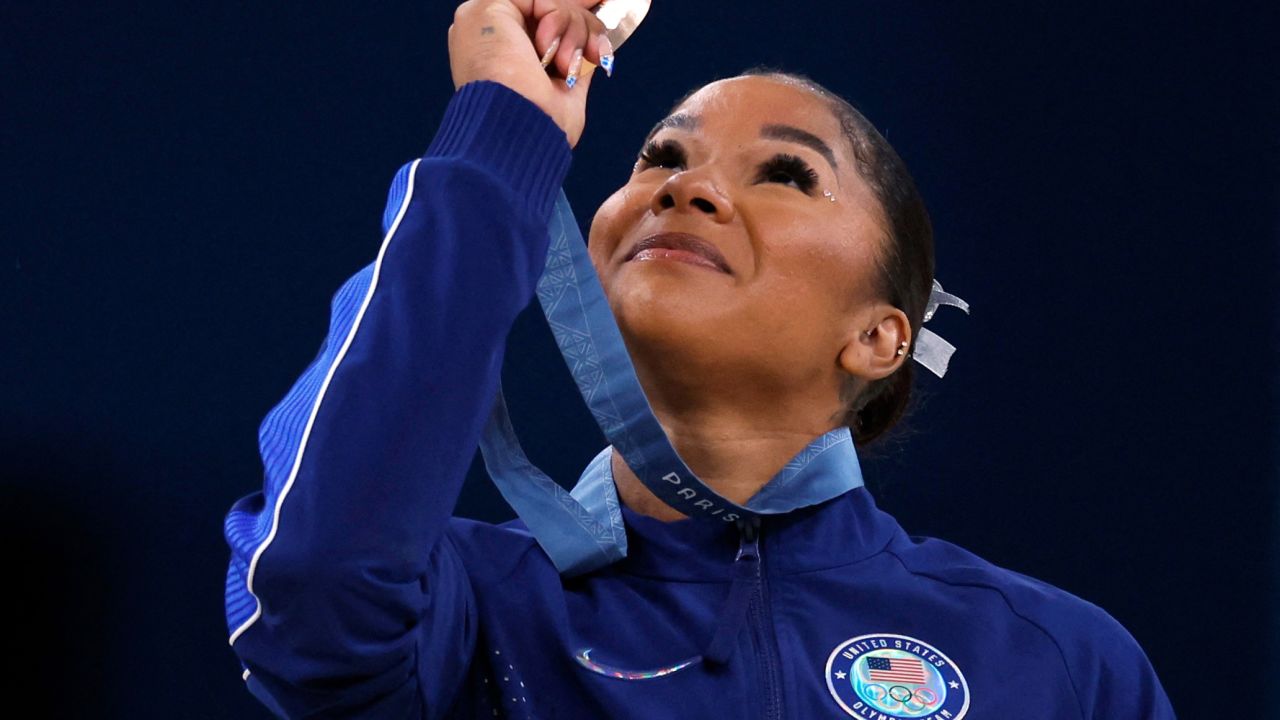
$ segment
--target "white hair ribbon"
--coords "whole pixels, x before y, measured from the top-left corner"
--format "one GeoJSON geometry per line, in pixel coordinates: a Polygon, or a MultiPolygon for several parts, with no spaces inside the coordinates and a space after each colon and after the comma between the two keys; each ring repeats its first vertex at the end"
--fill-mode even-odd
{"type": "MultiPolygon", "coordinates": [[[[940,378],[944,376],[951,356],[955,350],[955,346],[927,328],[921,327],[911,357],[940,378]]],[[[947,305],[959,308],[967,314],[969,310],[968,303],[954,294],[945,292],[939,281],[934,279],[932,288],[922,322],[928,322],[940,306],[947,305]]]]}

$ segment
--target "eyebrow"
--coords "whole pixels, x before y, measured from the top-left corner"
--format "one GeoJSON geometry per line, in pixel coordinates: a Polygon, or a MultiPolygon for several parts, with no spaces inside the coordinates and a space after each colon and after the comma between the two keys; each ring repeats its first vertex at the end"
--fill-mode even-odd
{"type": "Polygon", "coordinates": [[[823,156],[835,171],[838,166],[833,152],[829,146],[819,137],[802,129],[787,125],[777,124],[768,124],[761,129],[761,137],[794,142],[807,146],[823,156]]]}
{"type": "Polygon", "coordinates": [[[696,116],[684,114],[676,114],[664,118],[654,125],[646,137],[646,142],[663,129],[668,128],[672,128],[690,130],[696,129],[700,123],[700,119],[696,116]]]}

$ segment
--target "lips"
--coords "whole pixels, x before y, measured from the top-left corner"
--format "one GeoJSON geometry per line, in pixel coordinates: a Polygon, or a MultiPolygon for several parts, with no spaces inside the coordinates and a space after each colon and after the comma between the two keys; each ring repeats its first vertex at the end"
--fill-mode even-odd
{"type": "MultiPolygon", "coordinates": [[[[666,232],[648,236],[639,241],[627,254],[625,261],[631,261],[640,253],[647,250],[670,250],[687,252],[704,259],[726,274],[733,274],[724,257],[715,246],[696,236],[686,233],[666,232]]],[[[679,253],[675,253],[671,259],[679,259],[679,253]]]]}

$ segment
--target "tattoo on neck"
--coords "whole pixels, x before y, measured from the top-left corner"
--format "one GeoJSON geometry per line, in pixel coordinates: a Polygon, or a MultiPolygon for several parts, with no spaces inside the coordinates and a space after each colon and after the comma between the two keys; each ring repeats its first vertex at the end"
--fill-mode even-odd
{"type": "Polygon", "coordinates": [[[495,33],[495,28],[492,26],[485,26],[481,28],[481,35],[491,35],[495,33]]]}

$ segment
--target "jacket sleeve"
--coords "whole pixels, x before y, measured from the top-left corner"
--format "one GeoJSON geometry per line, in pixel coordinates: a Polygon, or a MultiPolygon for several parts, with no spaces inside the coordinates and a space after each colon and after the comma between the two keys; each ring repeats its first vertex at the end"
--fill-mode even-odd
{"type": "Polygon", "coordinates": [[[393,181],[378,259],[348,280],[333,297],[329,331],[318,355],[281,402],[267,414],[258,432],[265,477],[263,490],[238,501],[225,520],[225,536],[232,550],[225,595],[230,638],[250,690],[279,716],[437,717],[447,709],[461,681],[475,645],[474,603],[465,570],[444,532],[495,396],[506,336],[517,315],[529,302],[545,262],[549,213],[571,158],[565,135],[541,109],[501,84],[477,81],[456,92],[426,156],[402,168],[393,181]]]}

